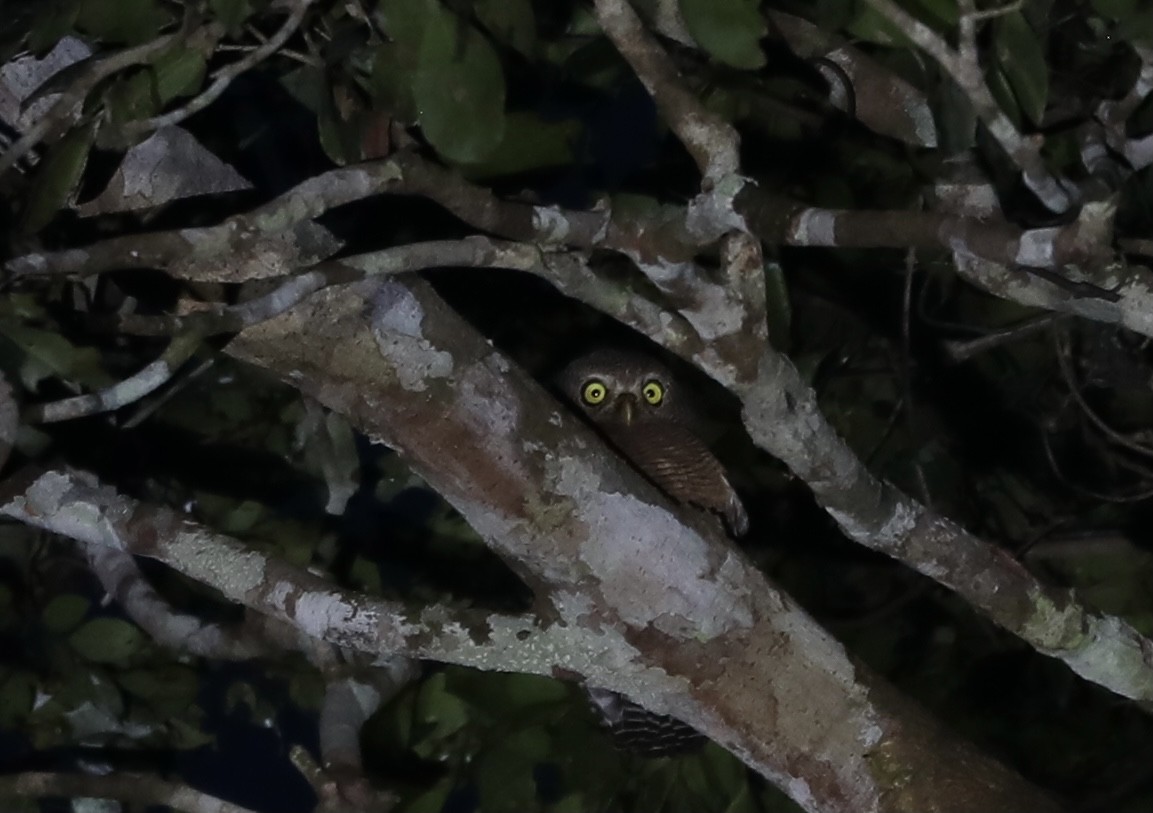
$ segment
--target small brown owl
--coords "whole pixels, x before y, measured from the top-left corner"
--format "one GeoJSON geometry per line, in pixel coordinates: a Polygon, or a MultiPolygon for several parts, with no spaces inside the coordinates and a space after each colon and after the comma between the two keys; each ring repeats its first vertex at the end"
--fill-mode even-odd
{"type": "Polygon", "coordinates": [[[721,464],[694,430],[695,416],[686,399],[687,391],[673,379],[672,372],[649,356],[614,350],[598,350],[575,360],[562,372],[559,381],[567,396],[589,416],[624,457],[667,494],[680,502],[692,504],[720,514],[733,534],[740,537],[748,530],[748,519],[744,506],[729,481],[721,464]]]}
{"type": "MultiPolygon", "coordinates": [[[[744,535],[749,521],[743,505],[728,480],[722,466],[694,430],[695,414],[686,401],[686,390],[674,381],[670,370],[645,355],[602,349],[575,360],[561,374],[559,382],[566,393],[633,465],[671,497],[721,514],[733,535],[744,535]]],[[[705,738],[689,725],[674,718],[653,713],[613,692],[600,689],[585,689],[592,709],[621,747],[646,756],[663,756],[687,752],[703,745],[705,738]]]]}

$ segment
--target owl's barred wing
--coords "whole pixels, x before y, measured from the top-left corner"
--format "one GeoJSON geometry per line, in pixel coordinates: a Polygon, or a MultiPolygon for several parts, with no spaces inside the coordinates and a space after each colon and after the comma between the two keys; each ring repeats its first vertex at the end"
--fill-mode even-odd
{"type": "Polygon", "coordinates": [[[587,688],[586,693],[591,707],[601,723],[610,734],[619,747],[631,752],[651,757],[685,754],[700,748],[707,741],[705,737],[687,724],[673,717],[652,713],[619,694],[603,689],[587,688]]]}
{"type": "Polygon", "coordinates": [[[734,536],[744,535],[748,528],[748,517],[742,502],[730,483],[721,464],[704,442],[688,428],[674,421],[655,420],[638,422],[628,426],[606,426],[610,441],[644,474],[670,496],[679,501],[696,505],[722,515],[734,536]]]}

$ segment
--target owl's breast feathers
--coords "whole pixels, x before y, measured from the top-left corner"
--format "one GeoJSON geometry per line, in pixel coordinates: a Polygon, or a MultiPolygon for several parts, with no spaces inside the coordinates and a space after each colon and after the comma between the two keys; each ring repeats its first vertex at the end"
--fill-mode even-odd
{"type": "Polygon", "coordinates": [[[743,535],[748,530],[748,517],[742,502],[725,475],[723,466],[703,441],[679,422],[664,420],[633,422],[630,426],[604,425],[610,440],[632,463],[656,485],[676,500],[695,505],[720,514],[735,537],[743,535]]]}

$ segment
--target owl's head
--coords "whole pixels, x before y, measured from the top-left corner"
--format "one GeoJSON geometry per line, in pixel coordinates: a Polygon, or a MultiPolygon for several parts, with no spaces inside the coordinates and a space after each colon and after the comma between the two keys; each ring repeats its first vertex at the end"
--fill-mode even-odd
{"type": "Polygon", "coordinates": [[[568,397],[598,424],[633,425],[656,418],[675,419],[680,417],[679,395],[670,370],[652,358],[639,353],[605,349],[592,352],[571,362],[560,375],[559,382],[568,397]]]}

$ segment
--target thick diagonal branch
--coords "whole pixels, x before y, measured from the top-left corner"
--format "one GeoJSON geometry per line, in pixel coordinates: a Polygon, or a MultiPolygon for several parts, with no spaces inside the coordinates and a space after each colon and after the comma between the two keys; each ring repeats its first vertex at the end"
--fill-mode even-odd
{"type": "MultiPolygon", "coordinates": [[[[594,648],[578,660],[588,681],[624,692],[655,711],[676,714],[706,732],[814,811],[904,810],[1052,809],[1044,796],[998,765],[958,742],[846,655],[842,648],[722,539],[716,527],[682,515],[468,326],[423,283],[405,279],[350,290],[326,289],[291,313],[246,332],[230,345],[230,352],[270,369],[398,450],[551,605],[561,628],[599,633],[584,639],[594,648]]],[[[514,657],[503,668],[520,669],[514,657]]]]}

